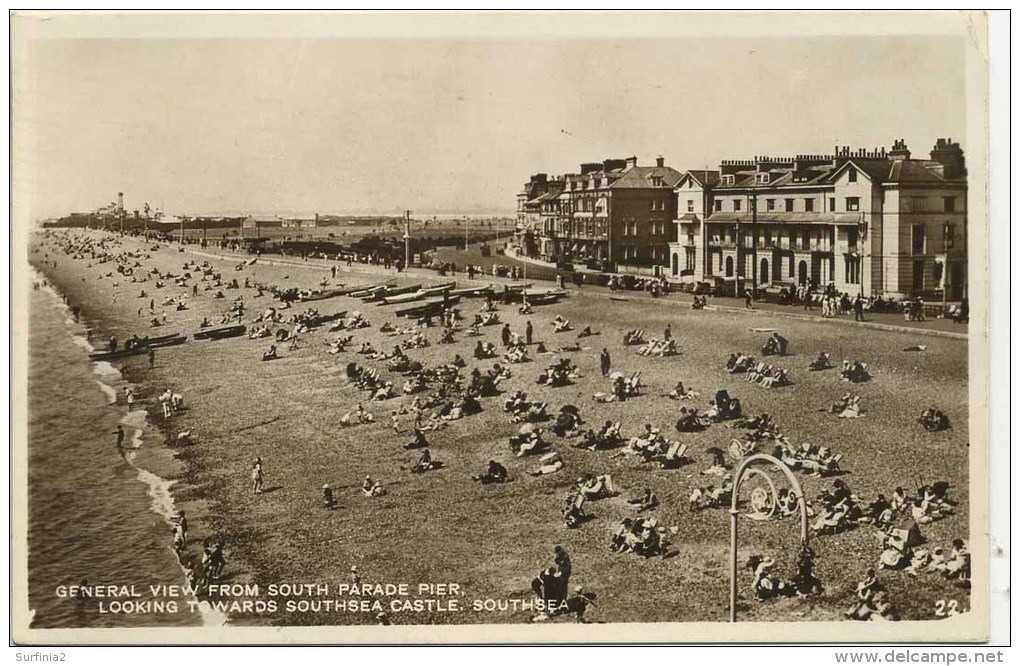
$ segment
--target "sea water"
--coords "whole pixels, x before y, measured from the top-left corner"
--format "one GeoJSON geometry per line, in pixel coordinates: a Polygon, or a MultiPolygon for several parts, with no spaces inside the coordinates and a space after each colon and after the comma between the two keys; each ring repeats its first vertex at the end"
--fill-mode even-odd
{"type": "Polygon", "coordinates": [[[178,599],[175,613],[165,598],[155,599],[149,591],[149,585],[184,584],[184,573],[171,549],[173,531],[168,519],[176,511],[170,479],[181,472],[180,464],[163,444],[161,434],[149,426],[146,413],[137,402],[130,413],[124,398],[125,381],[114,364],[90,362],[86,353],[92,348],[84,337],[85,327],[74,322],[60,296],[47,288],[31,291],[28,388],[28,434],[29,522],[28,526],[29,602],[34,628],[186,626],[217,623],[216,619],[189,610],[186,597],[178,599]],[[59,595],[59,586],[79,585],[85,578],[90,585],[134,586],[140,597],[132,601],[161,602],[137,605],[148,612],[113,613],[97,599],[82,601],[59,595]],[[118,449],[114,432],[122,424],[126,433],[123,448],[118,449]]]}

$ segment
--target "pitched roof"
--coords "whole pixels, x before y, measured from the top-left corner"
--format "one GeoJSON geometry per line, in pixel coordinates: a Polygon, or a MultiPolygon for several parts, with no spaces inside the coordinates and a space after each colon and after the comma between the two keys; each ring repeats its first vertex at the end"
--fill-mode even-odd
{"type": "Polygon", "coordinates": [[[652,182],[652,177],[661,177],[664,187],[675,187],[680,180],[682,176],[679,172],[670,167],[635,166],[625,171],[618,180],[610,184],[611,189],[650,189],[656,187],[652,182]]]}
{"type": "Polygon", "coordinates": [[[720,175],[719,171],[713,170],[687,170],[684,175],[689,175],[700,184],[704,186],[711,186],[717,184],[720,179],[720,175]]]}

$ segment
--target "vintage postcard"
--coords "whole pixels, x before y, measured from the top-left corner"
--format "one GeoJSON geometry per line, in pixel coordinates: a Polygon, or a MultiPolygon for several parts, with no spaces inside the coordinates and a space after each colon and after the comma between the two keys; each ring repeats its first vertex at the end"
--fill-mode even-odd
{"type": "Polygon", "coordinates": [[[982,641],[989,627],[988,468],[988,457],[987,18],[966,12],[196,14],[24,13],[12,15],[13,515],[13,640],[24,645],[122,644],[982,641]]]}

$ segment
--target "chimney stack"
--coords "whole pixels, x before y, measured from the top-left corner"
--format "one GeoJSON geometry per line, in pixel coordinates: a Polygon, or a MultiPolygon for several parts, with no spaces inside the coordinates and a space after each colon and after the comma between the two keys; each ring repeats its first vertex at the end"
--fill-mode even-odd
{"type": "Polygon", "coordinates": [[[627,168],[633,168],[637,166],[637,156],[632,156],[627,158],[626,159],[626,164],[627,168]]]}
{"type": "Polygon", "coordinates": [[[656,166],[660,168],[664,167],[664,157],[660,156],[656,158],[656,166]]]}

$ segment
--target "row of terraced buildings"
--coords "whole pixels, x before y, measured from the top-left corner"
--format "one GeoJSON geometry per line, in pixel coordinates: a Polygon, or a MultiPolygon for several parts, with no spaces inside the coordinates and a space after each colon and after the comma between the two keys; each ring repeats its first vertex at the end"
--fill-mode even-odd
{"type": "Polygon", "coordinates": [[[635,157],[582,164],[578,172],[551,177],[543,173],[532,176],[517,197],[516,245],[518,252],[547,262],[580,264],[594,270],[660,276],[679,283],[714,283],[718,289],[756,287],[775,290],[807,285],[867,296],[944,298],[953,302],[967,296],[967,174],[963,150],[950,139],[938,139],[926,160],[913,158],[903,139],[895,141],[891,150],[836,147],[831,154],[800,155],[790,158],[759,156],[749,160],[723,160],[717,170],[676,170],[659,157],[654,166],[639,166],[635,157]]]}

